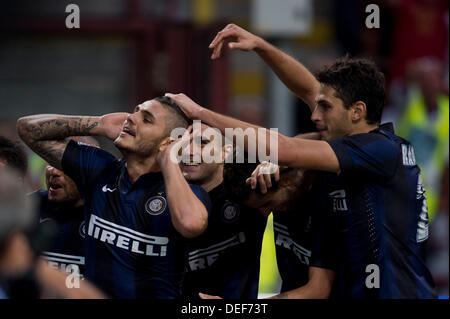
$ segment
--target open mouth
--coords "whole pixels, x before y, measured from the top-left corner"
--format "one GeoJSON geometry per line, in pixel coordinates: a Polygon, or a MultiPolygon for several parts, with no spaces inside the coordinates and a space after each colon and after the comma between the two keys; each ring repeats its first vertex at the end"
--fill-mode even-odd
{"type": "Polygon", "coordinates": [[[58,191],[58,190],[62,189],[62,185],[58,183],[52,182],[51,182],[49,186],[49,191],[54,192],[58,191]]]}
{"type": "Polygon", "coordinates": [[[327,129],[323,127],[317,127],[317,131],[318,129],[319,134],[323,136],[323,134],[327,132],[327,129]]]}
{"type": "Polygon", "coordinates": [[[132,136],[135,137],[135,136],[134,132],[129,129],[129,127],[124,127],[122,131],[123,132],[132,136]]]}
{"type": "Polygon", "coordinates": [[[183,163],[184,166],[195,167],[201,165],[198,163],[183,163]]]}

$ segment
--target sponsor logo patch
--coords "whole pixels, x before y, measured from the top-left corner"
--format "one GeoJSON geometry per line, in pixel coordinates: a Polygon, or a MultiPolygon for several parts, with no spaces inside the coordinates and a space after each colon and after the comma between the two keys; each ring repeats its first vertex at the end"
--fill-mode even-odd
{"type": "Polygon", "coordinates": [[[188,253],[188,271],[193,271],[201,269],[205,269],[209,267],[226,251],[232,247],[240,245],[246,243],[246,238],[244,232],[240,232],[232,237],[220,242],[214,244],[208,247],[195,250],[188,253]]]}
{"type": "Polygon", "coordinates": [[[134,230],[111,222],[92,214],[89,222],[87,235],[92,237],[106,244],[130,251],[132,253],[150,256],[156,256],[163,257],[167,255],[167,246],[169,242],[169,237],[154,236],[138,232],[134,230]]]}

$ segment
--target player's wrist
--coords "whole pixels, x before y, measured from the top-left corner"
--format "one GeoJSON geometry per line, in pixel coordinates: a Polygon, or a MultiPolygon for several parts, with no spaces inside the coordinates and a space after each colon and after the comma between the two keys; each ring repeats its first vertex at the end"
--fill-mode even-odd
{"type": "Polygon", "coordinates": [[[254,42],[254,46],[253,51],[254,51],[259,54],[266,52],[269,44],[262,38],[257,36],[255,36],[254,42]]]}

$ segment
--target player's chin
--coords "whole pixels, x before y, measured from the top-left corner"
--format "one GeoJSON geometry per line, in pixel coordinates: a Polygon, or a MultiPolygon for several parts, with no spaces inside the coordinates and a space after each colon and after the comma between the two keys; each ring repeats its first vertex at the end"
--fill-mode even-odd
{"type": "Polygon", "coordinates": [[[188,182],[191,183],[195,183],[199,180],[198,176],[195,175],[198,175],[192,172],[188,172],[184,170],[182,170],[183,175],[188,182]]]}
{"type": "Polygon", "coordinates": [[[115,139],[113,143],[118,149],[123,150],[130,150],[131,146],[122,136],[120,136],[115,139]]]}
{"type": "Polygon", "coordinates": [[[57,203],[61,203],[67,201],[66,197],[63,195],[49,195],[48,197],[48,201],[50,202],[57,203]]]}
{"type": "Polygon", "coordinates": [[[322,137],[321,135],[321,140],[327,141],[330,140],[337,138],[337,136],[334,136],[331,132],[327,131],[325,131],[323,135],[322,137]]]}

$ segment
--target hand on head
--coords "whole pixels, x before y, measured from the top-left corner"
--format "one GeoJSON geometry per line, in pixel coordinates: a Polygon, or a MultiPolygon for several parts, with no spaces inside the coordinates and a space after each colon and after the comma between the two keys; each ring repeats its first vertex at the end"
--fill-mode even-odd
{"type": "Polygon", "coordinates": [[[196,103],[191,99],[189,97],[182,93],[176,94],[171,93],[167,93],[164,95],[172,99],[182,110],[190,119],[195,120],[193,119],[198,119],[199,112],[204,108],[200,106],[200,105],[196,103]]]}
{"type": "Polygon", "coordinates": [[[272,187],[272,176],[275,181],[279,181],[280,177],[280,169],[278,165],[265,161],[260,164],[257,167],[253,172],[251,176],[246,180],[246,184],[250,184],[252,189],[256,189],[256,188],[259,183],[260,190],[262,194],[267,193],[268,189],[272,187]]]}

